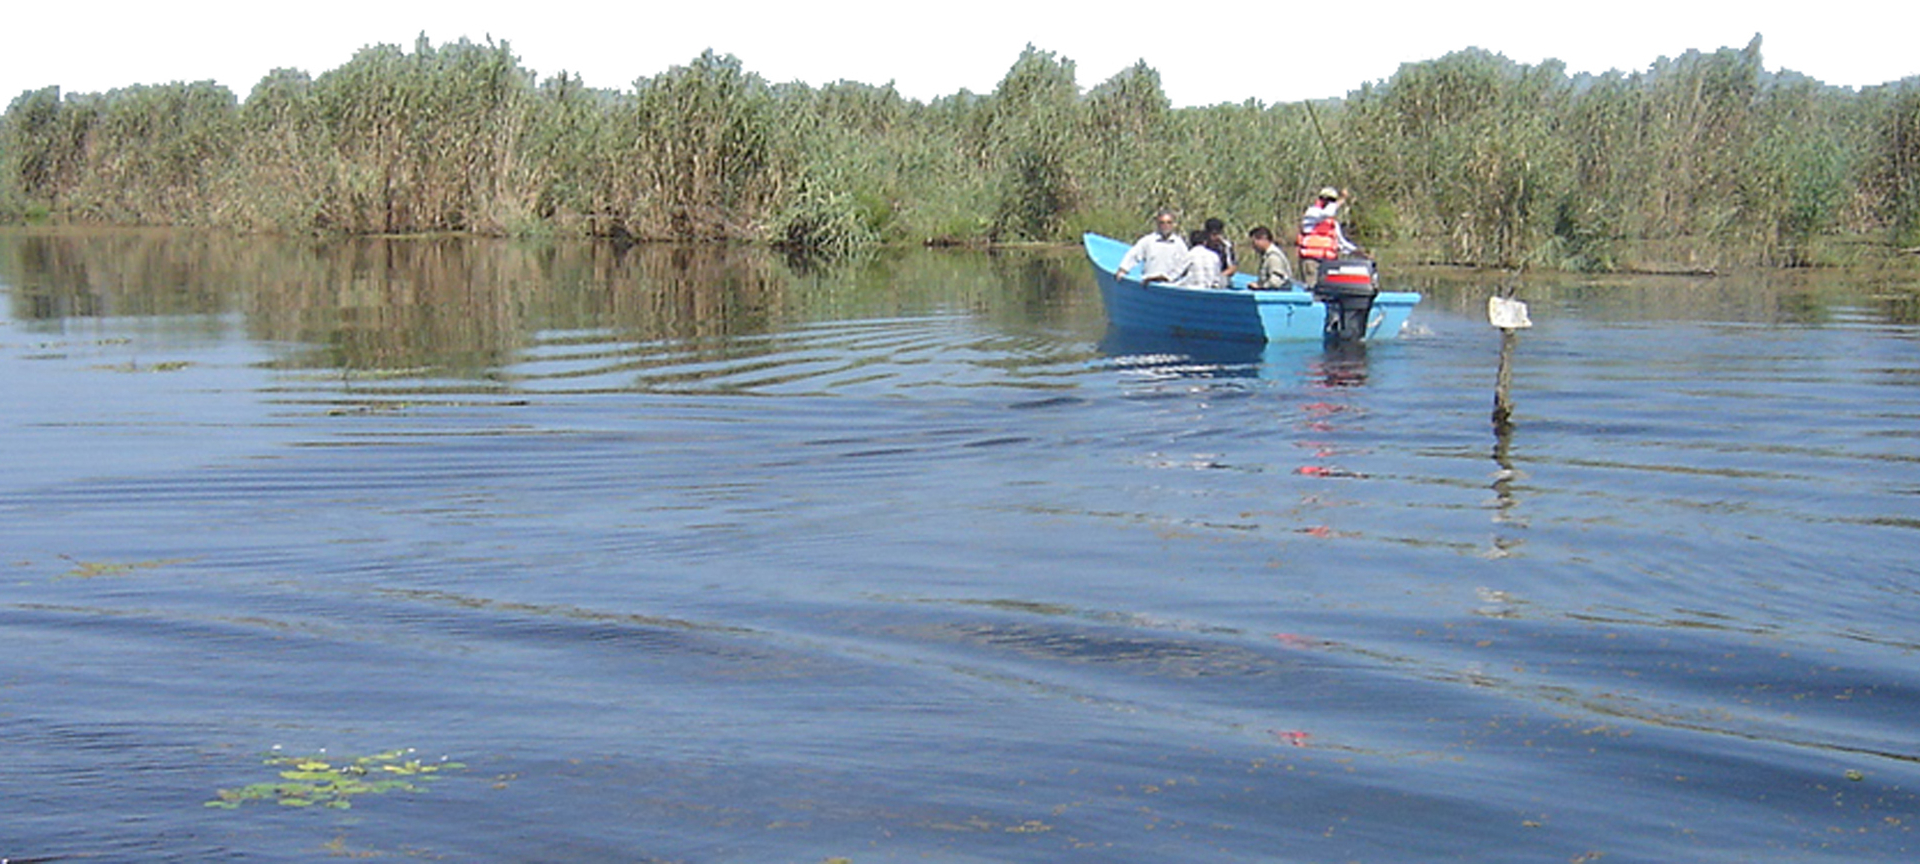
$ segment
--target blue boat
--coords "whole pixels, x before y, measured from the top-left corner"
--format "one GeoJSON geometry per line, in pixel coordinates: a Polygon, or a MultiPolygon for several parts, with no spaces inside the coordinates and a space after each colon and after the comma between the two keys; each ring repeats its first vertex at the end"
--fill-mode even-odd
{"type": "MultiPolygon", "coordinates": [[[[1141,283],[1135,275],[1117,279],[1114,274],[1131,244],[1089,232],[1082,239],[1099,284],[1110,325],[1118,330],[1192,338],[1250,342],[1271,342],[1324,339],[1326,331],[1326,307],[1304,286],[1296,283],[1293,290],[1248,290],[1252,276],[1236,273],[1231,290],[1182,287],[1164,283],[1141,283]]],[[[1415,292],[1382,292],[1375,296],[1365,325],[1365,338],[1372,341],[1396,338],[1422,296],[1415,292]]]]}

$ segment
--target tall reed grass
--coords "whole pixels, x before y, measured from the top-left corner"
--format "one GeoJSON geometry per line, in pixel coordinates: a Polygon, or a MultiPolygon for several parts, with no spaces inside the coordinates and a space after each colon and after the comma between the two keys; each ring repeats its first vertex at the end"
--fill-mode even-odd
{"type": "Polygon", "coordinates": [[[372,46],[320,76],[277,69],[241,100],[209,82],[130,87],[101,94],[65,94],[55,88],[20,94],[0,120],[0,219],[39,216],[98,223],[204,225],[268,232],[554,234],[765,241],[807,254],[846,255],[882,242],[1068,241],[1084,229],[1129,235],[1158,207],[1180,209],[1190,224],[1218,215],[1238,232],[1260,223],[1286,231],[1313,190],[1328,184],[1351,189],[1350,232],[1434,260],[1484,266],[1592,269],[1819,263],[1829,237],[1859,234],[1920,243],[1920,81],[1851,92],[1762,66],[1759,44],[1661,59],[1641,72],[1570,76],[1557,60],[1529,66],[1474,49],[1403,66],[1389,79],[1316,105],[1248,103],[1174,109],[1144,61],[1082,91],[1071,60],[1028,46],[990,94],[959,93],[928,102],[904,99],[890,86],[770,84],[733,57],[708,52],[622,90],[593,89],[566,72],[538,82],[503,42],[431,44],[423,35],[412,47],[372,46]]]}

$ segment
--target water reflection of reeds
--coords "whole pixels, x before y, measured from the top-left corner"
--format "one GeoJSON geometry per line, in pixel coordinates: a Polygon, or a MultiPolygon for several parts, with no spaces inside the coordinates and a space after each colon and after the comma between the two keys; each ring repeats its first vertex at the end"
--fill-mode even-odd
{"type": "MultiPolygon", "coordinates": [[[[994,335],[1000,372],[1044,377],[1058,340],[1095,342],[1104,326],[1083,258],[1071,248],[1051,247],[997,251],[890,249],[837,265],[796,265],[763,248],[733,244],[638,244],[597,241],[526,242],[460,236],[334,239],[241,237],[211,232],[151,230],[43,230],[0,233],[0,276],[9,286],[11,318],[48,326],[75,319],[137,316],[163,329],[219,331],[238,326],[254,340],[270,345],[276,367],[491,390],[571,379],[590,389],[762,382],[750,367],[773,358],[810,358],[826,382],[854,382],[877,366],[911,364],[910,347],[865,342],[847,322],[917,318],[965,321],[994,335]]],[[[1514,282],[1545,323],[1567,317],[1623,322],[1684,320],[1762,325],[1912,324],[1920,320],[1920,279],[1903,261],[1843,269],[1755,270],[1712,276],[1601,276],[1427,267],[1390,267],[1386,284],[1426,294],[1419,314],[1481,319],[1489,291],[1514,282]]],[[[981,336],[917,327],[920,348],[969,352],[981,336]]]]}
{"type": "Polygon", "coordinates": [[[198,232],[96,230],[18,233],[0,236],[0,273],[11,286],[11,317],[24,322],[119,316],[166,316],[181,320],[241,322],[250,338],[279,346],[274,364],[280,368],[460,380],[487,386],[513,376],[504,371],[554,355],[611,369],[635,363],[637,355],[666,355],[685,370],[767,353],[765,336],[809,323],[956,315],[983,320],[1013,334],[1085,326],[1100,314],[1077,257],[1059,248],[992,254],[958,250],[881,252],[849,265],[798,268],[763,248],[731,244],[635,244],[606,241],[523,242],[465,237],[310,239],[244,237],[198,232]]]}
{"type": "Polygon", "coordinates": [[[1713,275],[1589,275],[1552,272],[1528,273],[1519,277],[1509,271],[1430,267],[1403,268],[1383,278],[1395,288],[1422,292],[1424,308],[1483,320],[1487,296],[1500,286],[1518,285],[1518,296],[1542,311],[1560,310],[1587,319],[1625,322],[1692,321],[1747,324],[1820,324],[1846,319],[1867,308],[1887,323],[1914,323],[1920,299],[1920,274],[1910,269],[1873,267],[1777,270],[1752,269],[1713,275]]]}

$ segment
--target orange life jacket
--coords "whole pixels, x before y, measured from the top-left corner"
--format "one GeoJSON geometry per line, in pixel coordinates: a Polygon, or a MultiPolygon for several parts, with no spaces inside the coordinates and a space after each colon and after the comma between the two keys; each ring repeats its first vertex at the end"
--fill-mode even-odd
{"type": "Polygon", "coordinates": [[[1325,218],[1315,224],[1310,231],[1300,234],[1297,241],[1300,257],[1306,259],[1331,260],[1338,258],[1340,253],[1337,221],[1332,218],[1325,218]]]}

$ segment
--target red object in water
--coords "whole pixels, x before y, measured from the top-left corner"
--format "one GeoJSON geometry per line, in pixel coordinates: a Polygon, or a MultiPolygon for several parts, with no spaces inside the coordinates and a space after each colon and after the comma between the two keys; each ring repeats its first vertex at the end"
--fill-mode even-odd
{"type": "Polygon", "coordinates": [[[1343,469],[1314,465],[1297,468],[1296,473],[1306,476],[1332,478],[1344,478],[1363,479],[1368,475],[1343,469]]]}

